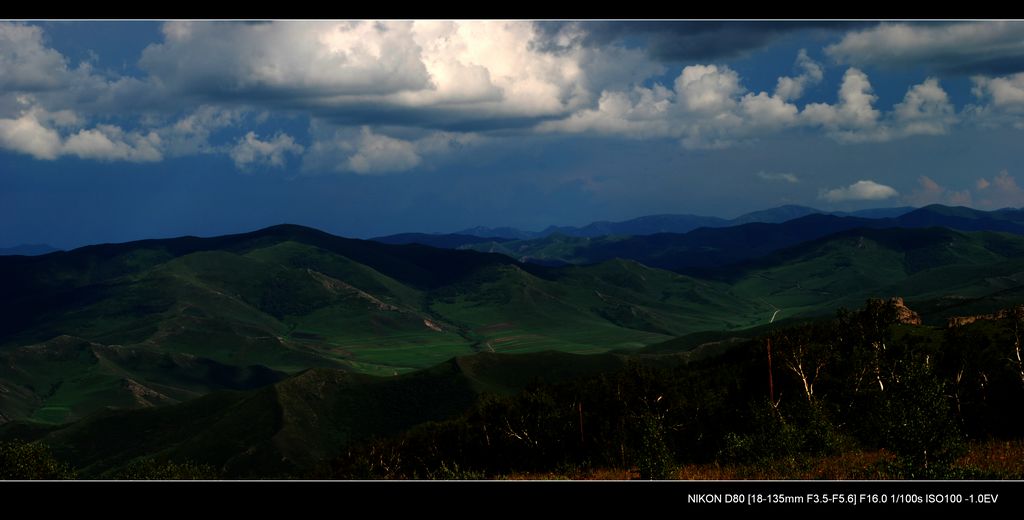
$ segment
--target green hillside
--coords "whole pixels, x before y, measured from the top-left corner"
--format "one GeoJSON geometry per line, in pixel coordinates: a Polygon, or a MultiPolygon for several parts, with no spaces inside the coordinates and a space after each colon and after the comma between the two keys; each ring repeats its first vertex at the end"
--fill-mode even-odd
{"type": "Polygon", "coordinates": [[[854,229],[779,250],[746,263],[719,269],[706,278],[687,276],[620,259],[584,266],[545,267],[522,264],[500,255],[344,239],[297,226],[280,226],[253,233],[206,239],[188,238],[99,246],[35,257],[0,258],[0,277],[13,285],[0,299],[5,314],[0,331],[0,421],[27,419],[49,424],[75,420],[108,407],[137,408],[179,403],[214,390],[252,388],[313,367],[384,376],[403,374],[476,353],[522,353],[556,351],[575,353],[630,352],[658,344],[650,352],[677,350],[677,337],[712,337],[695,345],[744,337],[766,325],[833,313],[839,307],[857,307],[870,297],[900,295],[930,323],[941,323],[950,315],[992,311],[1020,301],[1024,288],[1024,239],[1010,234],[929,229],[854,229]]]}
{"type": "Polygon", "coordinates": [[[451,358],[479,352],[526,352],[550,350],[586,353],[641,347],[693,329],[744,326],[743,318],[727,317],[741,306],[721,283],[705,283],[632,263],[611,262],[607,265],[559,270],[521,266],[501,256],[409,246],[395,246],[342,239],[299,228],[287,227],[250,234],[212,239],[180,239],[95,247],[15,262],[1,276],[18,282],[18,289],[0,296],[0,305],[10,311],[0,333],[0,355],[17,356],[0,380],[9,389],[0,400],[1,420],[24,418],[45,422],[64,422],[109,406],[132,407],[174,403],[226,386],[196,382],[171,370],[139,370],[109,361],[94,352],[125,352],[162,359],[197,359],[239,372],[294,373],[314,366],[390,376],[432,366],[451,358]],[[67,335],[87,346],[75,363],[48,355],[50,342],[67,335]],[[381,270],[337,252],[342,251],[378,266],[381,270]],[[398,271],[397,278],[383,273],[383,269],[398,271]],[[439,275],[426,268],[437,263],[439,275]],[[31,378],[21,368],[32,366],[31,378]],[[702,316],[694,305],[705,306],[702,316]]]}
{"type": "MultiPolygon", "coordinates": [[[[775,320],[799,316],[828,314],[838,307],[855,307],[869,297],[899,295],[906,298],[910,307],[915,309],[933,300],[951,297],[985,298],[1024,284],[1024,240],[1015,235],[987,232],[968,233],[939,228],[909,230],[892,228],[852,230],[797,246],[741,266],[724,275],[723,280],[731,284],[737,295],[765,302],[780,310],[775,320]]],[[[952,313],[944,312],[939,316],[926,314],[925,318],[942,318],[952,313]]]]}
{"type": "Polygon", "coordinates": [[[249,391],[220,391],[177,405],[154,408],[104,411],[67,426],[42,428],[15,422],[0,428],[0,438],[40,438],[54,449],[57,456],[72,463],[83,475],[103,477],[144,457],[197,461],[214,466],[227,476],[267,478],[307,471],[319,463],[340,455],[349,444],[382,435],[395,435],[417,424],[456,416],[471,406],[481,392],[511,395],[532,384],[551,383],[618,370],[624,366],[622,357],[611,355],[579,356],[549,352],[516,356],[486,354],[452,359],[436,366],[397,377],[377,377],[330,369],[311,369],[267,387],[249,391]]]}

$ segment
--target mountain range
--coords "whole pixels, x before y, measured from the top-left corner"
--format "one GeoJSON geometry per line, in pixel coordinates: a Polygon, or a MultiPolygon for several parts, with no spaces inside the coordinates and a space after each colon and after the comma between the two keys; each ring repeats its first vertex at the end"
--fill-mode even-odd
{"type": "Polygon", "coordinates": [[[887,218],[896,217],[915,209],[911,207],[877,208],[847,212],[828,212],[809,207],[796,205],[785,205],[774,208],[750,212],[732,219],[686,214],[665,214],[644,216],[620,222],[602,221],[594,222],[581,227],[567,226],[550,226],[539,232],[525,231],[507,227],[492,228],[476,227],[457,232],[456,234],[519,240],[541,238],[556,234],[574,237],[596,237],[610,235],[647,235],[659,233],[684,233],[702,227],[711,227],[718,228],[758,222],[765,223],[779,223],[805,216],[817,214],[869,218],[887,218]]]}
{"type": "Polygon", "coordinates": [[[862,228],[921,228],[934,226],[966,231],[997,231],[1024,235],[1024,210],[979,211],[967,208],[932,205],[904,213],[897,217],[871,218],[813,213],[775,224],[756,222],[721,228],[704,227],[685,233],[660,233],[648,235],[585,238],[556,235],[527,240],[478,242],[461,246],[480,251],[501,253],[523,262],[585,264],[600,262],[613,258],[629,258],[651,266],[692,274],[702,273],[759,257],[780,249],[849,229],[862,228]]]}
{"type": "Polygon", "coordinates": [[[542,239],[474,242],[459,236],[440,247],[350,239],[295,225],[280,225],[248,233],[206,238],[188,237],[97,245],[37,256],[0,256],[0,438],[41,438],[91,475],[107,475],[134,460],[158,453],[208,461],[236,476],[284,474],[336,455],[347,444],[458,414],[486,392],[513,394],[538,379],[555,382],[623,367],[627,359],[672,355],[711,343],[725,345],[789,323],[831,315],[837,309],[859,307],[869,297],[900,295],[930,324],[944,324],[949,316],[984,313],[1018,304],[1024,297],[1024,212],[928,206],[893,217],[871,218],[813,213],[778,223],[757,222],[678,233],[587,238],[555,234],[542,239]],[[537,259],[566,262],[558,267],[521,261],[537,259]]]}

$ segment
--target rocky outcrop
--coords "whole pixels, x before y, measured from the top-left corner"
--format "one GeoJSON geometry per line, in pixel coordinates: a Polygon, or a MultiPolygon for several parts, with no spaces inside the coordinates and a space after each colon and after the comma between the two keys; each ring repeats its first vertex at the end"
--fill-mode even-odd
{"type": "Polygon", "coordinates": [[[1002,309],[994,313],[988,314],[969,316],[956,316],[948,318],[947,323],[947,328],[951,328],[958,327],[970,324],[980,320],[986,320],[990,321],[1006,319],[1012,317],[1020,320],[1024,320],[1024,305],[1019,305],[1012,308],[1002,309]]]}
{"type": "Polygon", "coordinates": [[[899,323],[914,325],[921,325],[922,321],[920,317],[917,313],[906,306],[902,297],[892,297],[889,303],[896,309],[896,318],[899,323]]]}

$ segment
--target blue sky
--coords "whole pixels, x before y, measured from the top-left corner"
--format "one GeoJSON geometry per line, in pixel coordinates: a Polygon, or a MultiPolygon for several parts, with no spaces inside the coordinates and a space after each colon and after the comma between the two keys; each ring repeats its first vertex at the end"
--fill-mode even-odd
{"type": "Polygon", "coordinates": [[[692,213],[726,217],[787,203],[842,210],[939,203],[989,209],[1024,206],[1019,149],[1024,135],[1024,22],[743,22],[316,21],[310,22],[0,22],[0,246],[45,242],[60,247],[145,238],[239,232],[289,221],[348,236],[367,237],[406,231],[445,232],[481,225],[537,229],[662,213],[692,213]]]}

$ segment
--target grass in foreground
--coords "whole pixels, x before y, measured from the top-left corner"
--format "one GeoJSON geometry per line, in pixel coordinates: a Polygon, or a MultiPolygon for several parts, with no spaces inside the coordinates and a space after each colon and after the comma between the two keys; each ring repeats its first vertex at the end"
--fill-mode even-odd
{"type": "MultiPolygon", "coordinates": [[[[885,480],[906,478],[896,456],[885,450],[850,452],[834,456],[781,460],[769,463],[748,465],[688,464],[675,468],[670,478],[674,480],[885,480]]],[[[975,479],[1016,480],[1024,479],[1024,440],[992,441],[971,444],[964,455],[959,458],[938,477],[950,479],[975,479]]],[[[600,468],[571,470],[562,472],[519,473],[498,477],[503,480],[639,480],[639,470],[600,468]]]]}

